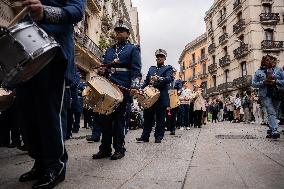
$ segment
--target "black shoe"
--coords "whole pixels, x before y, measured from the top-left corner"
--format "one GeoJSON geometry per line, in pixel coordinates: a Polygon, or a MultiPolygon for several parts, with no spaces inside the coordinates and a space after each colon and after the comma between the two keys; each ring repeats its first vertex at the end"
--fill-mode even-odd
{"type": "Polygon", "coordinates": [[[272,134],[267,134],[266,138],[272,138],[272,134]]]}
{"type": "Polygon", "coordinates": [[[19,182],[26,182],[36,180],[40,178],[40,173],[36,168],[32,168],[29,172],[22,174],[19,179],[19,182]]]}
{"type": "Polygon", "coordinates": [[[18,144],[14,143],[9,144],[7,147],[10,148],[14,148],[18,146],[18,144]]]}
{"type": "Polygon", "coordinates": [[[273,139],[277,139],[280,138],[280,134],[278,133],[273,133],[272,136],[273,139]]]}
{"type": "Polygon", "coordinates": [[[32,188],[35,189],[49,189],[53,188],[61,182],[63,182],[65,179],[65,173],[62,173],[58,175],[59,174],[51,173],[47,173],[49,174],[45,174],[41,177],[39,179],[33,186],[32,188]]]}
{"type": "Polygon", "coordinates": [[[99,142],[100,140],[100,138],[92,138],[92,136],[87,136],[86,139],[88,142],[99,142]]]}
{"type": "Polygon", "coordinates": [[[155,139],[155,143],[161,143],[162,140],[160,139],[155,139]]]}
{"type": "Polygon", "coordinates": [[[171,130],[170,135],[175,135],[175,133],[176,132],[172,131],[171,130]]]}
{"type": "Polygon", "coordinates": [[[22,151],[28,151],[28,146],[26,145],[21,145],[23,146],[18,146],[17,148],[22,151]]]}
{"type": "Polygon", "coordinates": [[[136,138],[136,141],[141,142],[149,142],[149,138],[145,138],[139,137],[141,138],[136,138]]]}
{"type": "Polygon", "coordinates": [[[272,133],[273,132],[269,129],[268,131],[267,129],[267,135],[271,135],[272,133]]]}
{"type": "Polygon", "coordinates": [[[114,153],[111,157],[110,159],[113,160],[115,160],[123,158],[125,155],[125,153],[119,152],[114,152],[114,153]]]}
{"type": "Polygon", "coordinates": [[[96,154],[93,154],[92,158],[95,159],[100,159],[110,157],[112,155],[111,152],[108,152],[100,151],[96,154]]]}

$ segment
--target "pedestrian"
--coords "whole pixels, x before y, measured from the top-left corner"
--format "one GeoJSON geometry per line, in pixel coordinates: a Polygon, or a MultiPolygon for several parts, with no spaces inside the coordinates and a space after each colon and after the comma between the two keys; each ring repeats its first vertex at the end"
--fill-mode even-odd
{"type": "Polygon", "coordinates": [[[23,6],[28,8],[30,14],[27,16],[26,20],[31,20],[35,22],[50,35],[52,35],[60,45],[60,49],[52,60],[38,74],[28,81],[22,84],[17,87],[17,95],[21,117],[20,120],[26,135],[29,155],[35,160],[33,167],[30,171],[20,176],[19,181],[22,182],[37,180],[33,185],[33,189],[52,188],[65,179],[66,167],[68,156],[64,143],[66,128],[66,108],[63,101],[65,86],[65,80],[73,81],[75,76],[76,71],[74,61],[73,26],[82,19],[85,9],[85,1],[77,1],[67,0],[63,1],[53,0],[25,0],[21,2],[23,6]]]}
{"type": "Polygon", "coordinates": [[[108,115],[104,115],[96,113],[94,117],[94,125],[102,129],[102,137],[101,144],[99,148],[99,152],[93,155],[93,159],[99,159],[108,157],[112,160],[122,159],[125,155],[126,148],[125,147],[125,137],[126,119],[125,115],[127,104],[132,102],[131,94],[136,93],[141,77],[141,60],[140,47],[136,45],[130,43],[128,39],[130,35],[130,25],[127,21],[119,20],[115,25],[114,30],[116,37],[116,44],[107,49],[104,57],[103,64],[113,67],[117,68],[110,71],[108,67],[100,67],[98,74],[107,77],[111,82],[117,85],[130,89],[131,91],[130,93],[124,89],[123,94],[124,98],[122,104],[121,102],[115,111],[108,115]],[[112,150],[111,146],[113,144],[114,152],[112,155],[112,150]]]}
{"type": "Polygon", "coordinates": [[[154,136],[155,138],[155,143],[161,143],[162,139],[164,138],[165,126],[166,109],[170,104],[168,91],[170,87],[170,84],[173,80],[173,67],[169,65],[164,65],[167,55],[166,51],[162,49],[158,49],[155,53],[156,58],[157,66],[151,66],[148,71],[146,78],[142,87],[143,88],[151,84],[160,91],[160,95],[159,99],[155,102],[153,106],[147,109],[145,109],[143,114],[144,118],[143,131],[140,137],[135,139],[140,142],[149,142],[150,134],[154,123],[156,123],[154,136]]]}
{"type": "Polygon", "coordinates": [[[238,94],[236,94],[236,97],[234,102],[234,106],[235,116],[234,115],[235,121],[233,121],[239,123],[241,121],[240,112],[242,107],[240,95],[238,94]]]}
{"type": "Polygon", "coordinates": [[[181,122],[180,129],[183,130],[184,130],[185,127],[188,131],[190,129],[189,120],[189,114],[190,102],[192,98],[192,92],[190,88],[189,83],[186,81],[183,82],[183,87],[181,91],[181,95],[179,96],[180,102],[180,106],[179,111],[180,109],[181,122]]]}
{"type": "Polygon", "coordinates": [[[261,100],[261,102],[265,108],[267,113],[267,118],[269,126],[269,130],[266,132],[268,133],[267,138],[279,139],[280,135],[278,128],[278,121],[277,116],[280,104],[280,98],[284,96],[278,96],[284,94],[279,94],[279,91],[277,91],[277,87],[284,87],[284,73],[280,68],[276,66],[277,60],[276,58],[270,55],[266,55],[262,57],[261,64],[260,68],[255,72],[252,83],[253,87],[260,89],[258,95],[261,100]]]}
{"type": "Polygon", "coordinates": [[[196,87],[195,90],[196,97],[194,103],[194,107],[195,127],[200,128],[201,128],[203,123],[202,124],[203,111],[206,111],[205,102],[205,101],[202,95],[202,89],[198,87],[196,87]]]}

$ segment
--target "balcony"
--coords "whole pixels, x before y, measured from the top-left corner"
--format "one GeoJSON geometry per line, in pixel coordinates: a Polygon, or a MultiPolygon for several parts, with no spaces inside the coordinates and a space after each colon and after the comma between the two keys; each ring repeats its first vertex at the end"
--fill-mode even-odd
{"type": "Polygon", "coordinates": [[[213,43],[209,45],[208,49],[208,53],[211,54],[214,52],[215,52],[216,47],[215,43],[213,43]]]}
{"type": "Polygon", "coordinates": [[[207,93],[209,96],[213,96],[214,95],[219,94],[218,88],[216,87],[212,87],[207,89],[207,93]]]}
{"type": "Polygon", "coordinates": [[[204,55],[201,55],[198,59],[200,63],[201,63],[205,62],[208,58],[207,55],[203,54],[204,55]]]}
{"type": "Polygon", "coordinates": [[[280,18],[279,13],[261,13],[260,16],[260,21],[262,24],[275,25],[280,21],[280,18]]]}
{"type": "Polygon", "coordinates": [[[233,9],[236,10],[240,9],[242,7],[241,4],[241,0],[235,0],[234,4],[233,5],[233,9]]]}
{"type": "Polygon", "coordinates": [[[239,46],[241,47],[239,47],[233,51],[234,55],[235,58],[238,59],[239,59],[247,55],[248,53],[248,44],[243,43],[239,46]]]}
{"type": "Polygon", "coordinates": [[[236,35],[237,34],[244,30],[245,28],[245,21],[246,20],[242,19],[240,20],[235,24],[233,26],[233,31],[236,35]]]}
{"type": "Polygon", "coordinates": [[[284,50],[283,47],[284,47],[283,45],[284,41],[277,41],[267,40],[263,40],[261,43],[261,47],[263,51],[278,52],[284,50]]]}
{"type": "Polygon", "coordinates": [[[217,65],[218,64],[214,63],[208,66],[208,72],[211,74],[215,73],[216,71],[217,73],[217,65]]]}
{"type": "Polygon", "coordinates": [[[225,33],[219,37],[219,44],[223,45],[224,44],[228,41],[228,33],[225,33]]]}
{"type": "Polygon", "coordinates": [[[221,26],[226,20],[226,13],[222,15],[221,16],[217,21],[218,25],[221,26]]]}
{"type": "Polygon", "coordinates": [[[87,0],[87,5],[90,10],[96,13],[99,13],[101,10],[101,0],[87,0]]]}
{"type": "Polygon", "coordinates": [[[230,56],[228,55],[226,55],[220,59],[219,60],[219,66],[221,67],[225,67],[229,65],[231,61],[230,58],[230,56]]]}
{"type": "Polygon", "coordinates": [[[212,27],[208,29],[208,36],[212,35],[213,33],[213,28],[212,27]]]}
{"type": "Polygon", "coordinates": [[[74,36],[76,43],[80,46],[78,47],[82,47],[87,50],[87,53],[89,53],[93,56],[94,56],[101,61],[102,61],[103,52],[101,50],[86,34],[81,34],[77,32],[76,31],[74,36]]]}
{"type": "Polygon", "coordinates": [[[252,76],[250,75],[246,75],[241,77],[240,77],[233,80],[234,86],[238,87],[236,88],[241,88],[250,87],[252,82],[252,76]]]}
{"type": "Polygon", "coordinates": [[[200,79],[204,79],[208,77],[208,74],[206,73],[200,73],[199,76],[200,79]]]}
{"type": "Polygon", "coordinates": [[[227,82],[220,84],[218,87],[218,89],[220,93],[224,92],[228,92],[233,90],[234,89],[233,84],[233,82],[227,82]]]}

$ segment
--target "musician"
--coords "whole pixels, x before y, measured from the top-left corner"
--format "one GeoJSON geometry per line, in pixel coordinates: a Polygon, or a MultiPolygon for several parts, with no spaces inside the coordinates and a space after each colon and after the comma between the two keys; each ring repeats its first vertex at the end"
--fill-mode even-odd
{"type": "Polygon", "coordinates": [[[161,143],[162,139],[163,139],[165,130],[165,126],[166,108],[169,107],[169,96],[168,91],[170,87],[170,84],[173,80],[173,67],[169,65],[164,65],[167,55],[166,50],[158,49],[155,53],[157,64],[157,66],[152,66],[150,67],[142,88],[144,88],[149,85],[152,85],[160,91],[160,96],[156,103],[151,107],[145,110],[143,115],[145,120],[144,123],[143,132],[140,138],[136,138],[137,141],[149,142],[150,135],[154,122],[155,118],[156,118],[155,139],[155,143],[161,143]]]}
{"type": "MultiPolygon", "coordinates": [[[[180,120],[181,116],[179,116],[179,107],[181,106],[177,106],[177,107],[170,109],[169,124],[170,135],[175,135],[175,131],[178,123],[180,126],[180,120]]],[[[180,95],[182,90],[182,85],[183,81],[179,78],[180,79],[175,79],[176,77],[177,70],[175,69],[173,69],[173,76],[174,80],[171,82],[170,87],[171,89],[176,90],[178,95],[180,95]]]]}
{"type": "MultiPolygon", "coordinates": [[[[131,88],[131,93],[133,94],[137,92],[137,88],[141,77],[141,59],[140,50],[139,46],[131,44],[128,40],[130,34],[130,30],[131,26],[127,21],[119,20],[115,25],[114,29],[116,36],[117,43],[106,50],[105,57],[102,63],[108,67],[101,67],[99,70],[99,74],[107,77],[113,83],[126,88],[131,88]]],[[[114,112],[109,115],[99,115],[94,117],[94,124],[99,126],[102,130],[102,138],[98,153],[93,155],[93,159],[99,159],[111,156],[111,160],[115,160],[120,159],[125,156],[125,148],[124,143],[125,133],[124,135],[125,127],[125,117],[126,107],[127,103],[132,102],[132,98],[129,92],[123,89],[124,100],[117,108],[114,112]],[[111,155],[112,150],[111,146],[113,140],[114,154],[111,155]]]]}
{"type": "Polygon", "coordinates": [[[277,60],[276,58],[270,55],[262,56],[261,64],[260,68],[256,71],[252,82],[252,86],[259,89],[258,95],[260,99],[263,106],[264,106],[267,113],[267,118],[269,126],[268,135],[265,137],[276,139],[280,138],[280,134],[278,130],[279,124],[278,125],[277,115],[279,110],[280,102],[279,96],[280,92],[277,92],[277,87],[284,87],[284,73],[280,68],[276,66],[277,60]]]}
{"type": "Polygon", "coordinates": [[[68,156],[65,148],[64,141],[66,126],[66,108],[63,104],[63,100],[65,87],[65,78],[70,81],[74,80],[76,71],[74,61],[73,29],[73,25],[81,20],[83,16],[85,8],[85,1],[61,0],[23,0],[23,7],[27,7],[30,13],[26,20],[33,20],[50,35],[54,37],[61,47],[61,48],[49,64],[30,80],[18,86],[17,91],[17,98],[19,98],[19,107],[21,114],[20,118],[26,134],[28,144],[29,154],[35,161],[32,169],[28,172],[20,176],[19,181],[22,182],[37,180],[33,185],[33,189],[52,188],[65,179],[66,165],[68,156]]]}

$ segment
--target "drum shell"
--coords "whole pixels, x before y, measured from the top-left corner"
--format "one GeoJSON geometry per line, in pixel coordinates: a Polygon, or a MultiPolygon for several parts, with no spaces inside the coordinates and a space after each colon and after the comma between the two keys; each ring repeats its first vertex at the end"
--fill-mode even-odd
{"type": "Polygon", "coordinates": [[[180,105],[180,101],[177,93],[177,90],[173,89],[168,91],[169,95],[170,103],[170,109],[171,109],[178,107],[180,105]]]}
{"type": "Polygon", "coordinates": [[[138,103],[145,109],[147,109],[153,106],[155,102],[159,99],[160,95],[160,94],[159,90],[151,86],[148,86],[143,89],[143,95],[136,95],[135,98],[137,98],[138,103]]]}
{"type": "Polygon", "coordinates": [[[0,112],[4,111],[10,107],[10,105],[11,107],[13,103],[15,98],[15,94],[13,93],[7,93],[4,89],[0,89],[0,112]]]}
{"type": "Polygon", "coordinates": [[[54,58],[59,48],[59,44],[43,30],[34,23],[30,22],[24,22],[10,28],[9,29],[9,33],[5,35],[0,38],[0,65],[2,69],[0,71],[0,81],[5,88],[14,88],[18,84],[27,81],[35,75],[54,58]]]}

